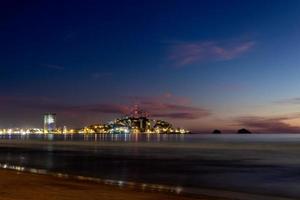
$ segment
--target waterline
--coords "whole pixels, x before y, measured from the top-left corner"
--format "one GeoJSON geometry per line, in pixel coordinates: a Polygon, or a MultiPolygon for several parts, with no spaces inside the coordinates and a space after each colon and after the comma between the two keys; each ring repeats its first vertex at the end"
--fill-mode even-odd
{"type": "Polygon", "coordinates": [[[52,172],[49,171],[44,169],[40,169],[25,167],[7,164],[8,163],[1,164],[0,162],[0,168],[5,169],[7,169],[22,172],[28,172],[33,174],[46,175],[47,175],[59,178],[64,178],[68,179],[86,181],[95,182],[95,183],[108,185],[117,186],[120,188],[128,187],[129,188],[140,189],[144,191],[150,191],[165,192],[174,193],[179,195],[183,192],[183,188],[181,187],[175,187],[164,185],[156,184],[138,183],[127,181],[118,180],[106,179],[97,178],[93,177],[89,177],[77,175],[72,175],[64,173],[52,172]]]}
{"type": "Polygon", "coordinates": [[[295,199],[282,197],[268,196],[264,195],[243,193],[239,192],[227,191],[211,189],[207,189],[175,187],[171,186],[158,184],[140,183],[119,180],[105,179],[84,176],[72,175],[64,173],[55,172],[51,172],[47,170],[43,169],[39,169],[27,167],[12,165],[5,163],[0,164],[0,168],[2,169],[28,173],[41,175],[45,175],[53,177],[74,180],[93,182],[93,183],[102,184],[113,186],[120,188],[128,188],[146,191],[168,193],[172,193],[178,195],[204,195],[213,197],[226,198],[238,200],[254,200],[252,199],[259,200],[297,200],[295,199]]]}

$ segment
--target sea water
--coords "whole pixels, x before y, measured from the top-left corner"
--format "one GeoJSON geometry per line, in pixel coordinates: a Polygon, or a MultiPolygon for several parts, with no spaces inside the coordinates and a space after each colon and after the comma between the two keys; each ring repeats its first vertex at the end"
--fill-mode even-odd
{"type": "Polygon", "coordinates": [[[47,172],[117,181],[117,183],[135,183],[175,187],[177,192],[184,191],[195,193],[204,189],[222,190],[254,194],[261,194],[276,197],[285,197],[300,199],[300,134],[222,134],[158,135],[145,134],[137,135],[103,135],[99,134],[87,135],[81,135],[77,134],[71,135],[11,135],[5,134],[0,136],[0,166],[4,168],[8,166],[18,166],[18,169],[39,169],[47,172]]]}

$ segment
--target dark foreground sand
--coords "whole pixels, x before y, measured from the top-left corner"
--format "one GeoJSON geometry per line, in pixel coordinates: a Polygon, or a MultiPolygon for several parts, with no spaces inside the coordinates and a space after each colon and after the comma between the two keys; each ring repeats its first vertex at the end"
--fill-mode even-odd
{"type": "Polygon", "coordinates": [[[8,170],[0,170],[0,200],[38,200],[104,200],[122,200],[127,199],[134,200],[132,199],[143,200],[172,200],[191,200],[195,199],[206,200],[222,200],[218,198],[204,196],[196,197],[190,197],[168,193],[163,193],[147,191],[140,191],[130,188],[121,188],[114,186],[90,182],[88,181],[73,180],[44,175],[33,174],[8,170]]]}

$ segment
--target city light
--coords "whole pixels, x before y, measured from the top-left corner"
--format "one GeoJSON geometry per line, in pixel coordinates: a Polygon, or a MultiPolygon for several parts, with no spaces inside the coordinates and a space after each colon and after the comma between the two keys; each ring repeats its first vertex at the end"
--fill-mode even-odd
{"type": "Polygon", "coordinates": [[[65,126],[61,127],[57,127],[56,117],[56,113],[49,113],[45,114],[43,120],[44,124],[44,128],[8,128],[0,129],[0,134],[20,134],[24,135],[29,134],[99,134],[140,134],[144,133],[151,134],[185,134],[191,132],[182,128],[176,128],[170,123],[162,120],[156,119],[152,119],[148,118],[148,114],[141,110],[136,106],[133,110],[129,115],[119,119],[115,119],[105,124],[96,124],[83,127],[78,129],[70,128],[69,129],[65,126]]]}

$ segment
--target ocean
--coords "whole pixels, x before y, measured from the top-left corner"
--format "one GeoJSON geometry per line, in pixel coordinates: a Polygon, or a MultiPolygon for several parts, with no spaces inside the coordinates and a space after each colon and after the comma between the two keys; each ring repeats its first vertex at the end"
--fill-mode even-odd
{"type": "Polygon", "coordinates": [[[135,135],[102,135],[98,134],[90,135],[11,135],[5,134],[0,136],[0,167],[36,173],[54,174],[58,176],[83,178],[120,186],[127,185],[133,185],[143,188],[148,188],[158,190],[169,190],[177,193],[204,194],[216,194],[234,196],[240,199],[300,199],[300,134],[200,134],[178,135],[153,135],[149,134],[135,135]],[[250,195],[257,195],[255,198],[250,195]]]}

